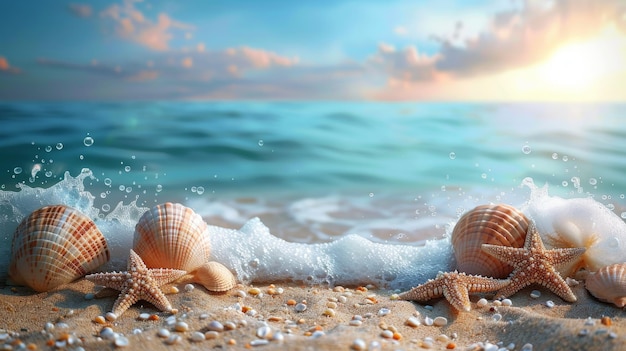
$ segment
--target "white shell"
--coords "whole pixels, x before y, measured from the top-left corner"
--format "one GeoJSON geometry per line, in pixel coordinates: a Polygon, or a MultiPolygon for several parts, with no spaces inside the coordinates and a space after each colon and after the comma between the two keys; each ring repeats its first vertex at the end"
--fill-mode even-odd
{"type": "Polygon", "coordinates": [[[14,234],[11,251],[11,261],[9,267],[9,275],[14,283],[26,285],[39,292],[47,291],[72,281],[95,269],[108,261],[110,256],[106,240],[93,221],[77,210],[63,205],[54,205],[41,208],[33,212],[20,223],[14,234]]]}
{"type": "Polygon", "coordinates": [[[585,284],[588,291],[599,300],[612,303],[621,308],[626,305],[626,263],[619,263],[606,266],[594,273],[589,274],[585,284]]]}
{"type": "Polygon", "coordinates": [[[202,284],[207,290],[217,292],[224,292],[233,288],[236,284],[235,276],[223,265],[217,262],[209,261],[189,274],[185,280],[202,284]]]}
{"type": "Polygon", "coordinates": [[[210,255],[210,242],[207,230],[207,225],[202,218],[191,209],[180,204],[167,202],[156,206],[144,213],[137,224],[135,229],[133,249],[143,260],[148,268],[171,268],[183,270],[190,272],[206,263],[210,255]]]}
{"type": "Polygon", "coordinates": [[[504,204],[497,205],[481,205],[465,213],[457,222],[452,233],[451,240],[457,265],[456,269],[460,272],[496,278],[506,278],[511,272],[513,268],[483,251],[482,244],[503,245],[513,247],[523,247],[529,222],[522,212],[511,206],[504,204]]]}

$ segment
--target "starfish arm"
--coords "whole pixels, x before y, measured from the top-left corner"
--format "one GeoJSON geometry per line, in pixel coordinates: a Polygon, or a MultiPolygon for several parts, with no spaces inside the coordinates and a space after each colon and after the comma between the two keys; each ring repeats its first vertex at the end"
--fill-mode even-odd
{"type": "Polygon", "coordinates": [[[573,302],[577,301],[577,299],[570,287],[560,275],[560,274],[552,268],[551,272],[547,273],[540,283],[541,284],[560,297],[565,301],[569,302],[573,302]]]}
{"type": "Polygon", "coordinates": [[[116,317],[120,316],[131,306],[139,300],[136,294],[135,295],[132,290],[127,292],[122,291],[119,296],[116,300],[111,311],[116,317]]]}
{"type": "Polygon", "coordinates": [[[147,301],[152,304],[157,308],[162,311],[169,312],[173,309],[169,301],[162,291],[158,288],[152,288],[146,290],[141,294],[140,299],[147,301]]]}
{"type": "Polygon", "coordinates": [[[186,271],[182,270],[163,268],[159,268],[157,269],[150,269],[149,272],[150,275],[154,280],[158,287],[174,281],[188,273],[186,271]]]}
{"type": "Polygon", "coordinates": [[[105,286],[106,287],[121,291],[123,286],[127,279],[127,274],[124,272],[109,272],[107,273],[97,273],[86,275],[85,278],[90,281],[97,285],[105,286]]]}
{"type": "Polygon", "coordinates": [[[498,290],[496,294],[496,298],[503,298],[508,297],[512,295],[527,286],[533,283],[532,282],[514,277],[511,279],[509,284],[498,290]]]}
{"type": "Polygon", "coordinates": [[[461,285],[457,284],[448,284],[444,287],[443,294],[444,296],[453,307],[459,311],[470,311],[471,307],[468,290],[466,286],[461,285]]]}
{"type": "Polygon", "coordinates": [[[469,278],[467,286],[468,292],[473,293],[492,292],[501,289],[510,284],[511,281],[508,279],[498,279],[486,277],[469,275],[468,278],[469,278]]]}
{"type": "Polygon", "coordinates": [[[440,279],[436,279],[434,280],[430,280],[425,283],[413,288],[406,292],[399,295],[399,298],[403,300],[411,300],[416,301],[423,302],[439,297],[443,296],[443,287],[440,279]]]}
{"type": "Polygon", "coordinates": [[[525,253],[525,249],[521,248],[514,248],[505,246],[488,244],[482,244],[481,248],[485,252],[503,262],[508,262],[512,261],[517,260],[524,257],[525,253]]]}
{"type": "Polygon", "coordinates": [[[560,249],[554,249],[549,251],[550,253],[549,259],[552,264],[556,266],[559,266],[569,262],[577,260],[581,256],[585,253],[586,249],[584,248],[564,248],[560,249]]]}

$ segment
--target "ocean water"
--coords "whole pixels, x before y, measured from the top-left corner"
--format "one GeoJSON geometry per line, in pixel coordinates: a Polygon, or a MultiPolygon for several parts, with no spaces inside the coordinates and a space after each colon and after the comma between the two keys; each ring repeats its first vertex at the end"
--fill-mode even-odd
{"type": "Polygon", "coordinates": [[[39,206],[63,202],[92,216],[113,243],[114,259],[123,260],[132,242],[133,225],[147,208],[166,201],[183,203],[197,211],[215,230],[216,257],[248,281],[299,277],[303,281],[346,282],[348,265],[356,263],[360,253],[371,261],[365,273],[351,273],[353,278],[404,287],[411,281],[424,280],[435,272],[453,267],[447,237],[455,221],[464,212],[480,204],[503,202],[537,211],[542,201],[531,202],[531,193],[546,184],[549,192],[539,199],[587,199],[607,210],[611,220],[626,218],[626,157],[626,104],[479,104],[453,103],[215,102],[41,103],[0,103],[0,251],[8,252],[13,231],[21,219],[39,206]],[[400,279],[416,263],[428,268],[400,279]],[[236,256],[228,256],[227,243],[238,247],[236,256]],[[300,263],[285,250],[306,257],[300,263]]]}

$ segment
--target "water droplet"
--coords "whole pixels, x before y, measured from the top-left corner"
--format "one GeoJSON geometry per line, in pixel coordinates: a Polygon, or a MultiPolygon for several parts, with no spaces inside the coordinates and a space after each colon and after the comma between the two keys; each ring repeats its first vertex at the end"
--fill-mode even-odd
{"type": "Polygon", "coordinates": [[[197,191],[197,187],[196,186],[192,186],[191,188],[191,192],[194,193],[197,191]]]}
{"type": "Polygon", "coordinates": [[[136,159],[136,155],[132,155],[131,158],[131,159],[135,160],[136,159]]]}
{"type": "Polygon", "coordinates": [[[52,177],[52,171],[46,171],[45,174],[45,176],[49,178],[52,177]]]}
{"type": "Polygon", "coordinates": [[[104,182],[105,185],[110,187],[112,183],[112,180],[110,178],[106,178],[105,177],[104,182]]]}
{"type": "Polygon", "coordinates": [[[79,157],[80,160],[83,160],[84,158],[85,157],[81,154],[79,157]]]}
{"type": "Polygon", "coordinates": [[[455,152],[450,152],[449,157],[451,159],[455,159],[456,157],[456,156],[455,152]]]}
{"type": "Polygon", "coordinates": [[[562,159],[565,163],[566,162],[569,160],[568,155],[567,157],[566,155],[562,157],[562,159]]]}
{"type": "Polygon", "coordinates": [[[103,191],[100,195],[100,196],[102,199],[106,198],[107,194],[104,192],[103,191]]]}
{"type": "Polygon", "coordinates": [[[125,166],[124,170],[126,171],[124,172],[130,172],[131,171],[131,167],[129,166],[125,166]]]}
{"type": "Polygon", "coordinates": [[[566,181],[562,181],[562,185],[563,187],[567,187],[568,186],[568,182],[566,181]]]}
{"type": "Polygon", "coordinates": [[[156,191],[159,192],[163,191],[162,190],[162,186],[163,185],[159,184],[156,186],[156,191]]]}
{"type": "Polygon", "coordinates": [[[106,204],[105,204],[102,205],[102,209],[105,213],[106,212],[110,211],[110,205],[106,204]]]}
{"type": "Polygon", "coordinates": [[[197,187],[197,193],[198,195],[202,195],[204,193],[205,189],[201,186],[197,187]]]}
{"type": "Polygon", "coordinates": [[[440,187],[442,188],[440,188],[442,192],[445,192],[446,190],[446,186],[444,185],[442,186],[440,187]]]}
{"type": "Polygon", "coordinates": [[[93,145],[94,141],[94,139],[92,137],[88,136],[86,137],[85,137],[83,141],[84,145],[88,147],[93,145]]]}
{"type": "Polygon", "coordinates": [[[626,212],[622,212],[621,214],[621,218],[626,219],[626,212]]]}
{"type": "Polygon", "coordinates": [[[486,179],[487,178],[487,174],[486,173],[482,173],[481,176],[482,179],[486,179]]]}
{"type": "Polygon", "coordinates": [[[51,152],[52,150],[52,146],[46,146],[45,149],[46,152],[51,152]]]}
{"type": "Polygon", "coordinates": [[[125,191],[125,186],[124,185],[120,185],[119,188],[120,191],[125,191]]]}
{"type": "Polygon", "coordinates": [[[57,143],[56,145],[56,149],[59,150],[63,149],[64,145],[61,143],[57,143]]]}
{"type": "Polygon", "coordinates": [[[552,155],[552,159],[557,160],[559,156],[558,153],[553,153],[552,155]]]}
{"type": "Polygon", "coordinates": [[[22,168],[20,167],[15,167],[13,171],[14,171],[14,174],[21,174],[22,172],[22,168]]]}
{"type": "Polygon", "coordinates": [[[374,193],[369,193],[369,197],[371,198],[374,197],[374,193]]]}
{"type": "Polygon", "coordinates": [[[261,138],[258,142],[258,144],[261,148],[264,144],[264,142],[261,138]]]}
{"type": "Polygon", "coordinates": [[[522,152],[525,154],[530,154],[531,152],[531,147],[527,144],[522,147],[522,152]]]}
{"type": "Polygon", "coordinates": [[[595,178],[590,178],[589,180],[589,184],[592,185],[596,185],[597,183],[597,179],[595,178]]]}
{"type": "Polygon", "coordinates": [[[125,190],[126,192],[127,193],[131,193],[132,191],[132,187],[128,186],[128,188],[127,186],[125,190]]]}

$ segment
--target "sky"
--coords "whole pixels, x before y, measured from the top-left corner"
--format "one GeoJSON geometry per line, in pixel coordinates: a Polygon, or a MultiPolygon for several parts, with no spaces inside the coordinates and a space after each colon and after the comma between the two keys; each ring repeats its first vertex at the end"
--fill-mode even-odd
{"type": "Polygon", "coordinates": [[[473,0],[461,1],[379,0],[289,1],[140,0],[48,1],[22,0],[2,3],[0,22],[0,101],[32,100],[308,100],[393,101],[543,101],[626,102],[626,3],[622,0],[473,0]]]}

